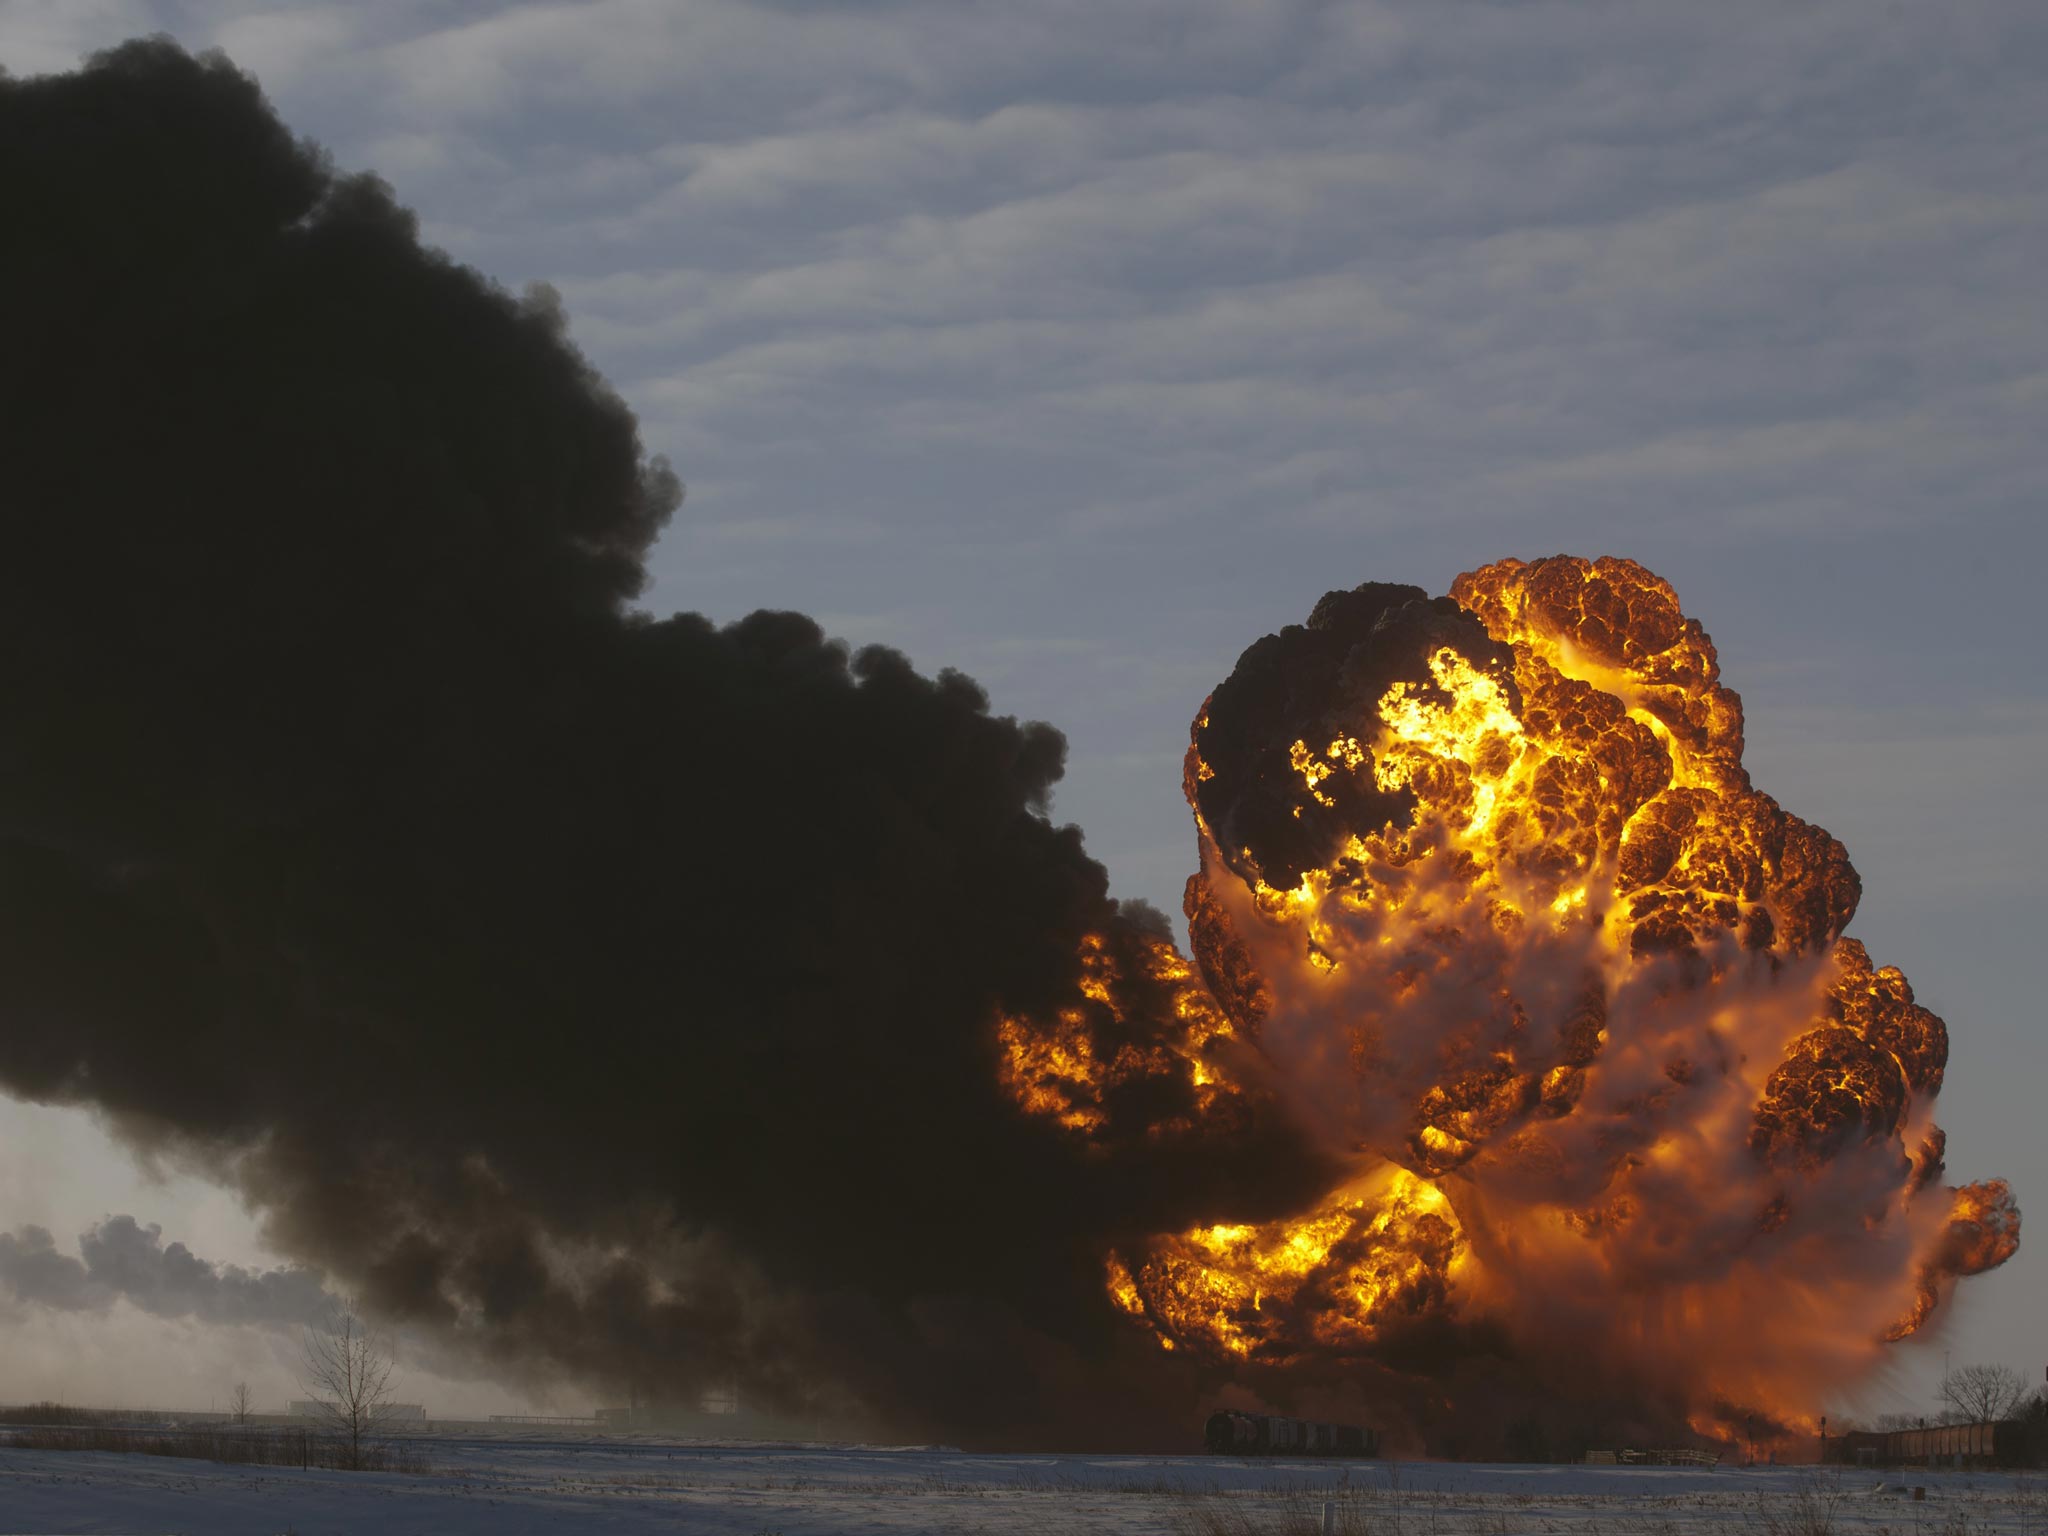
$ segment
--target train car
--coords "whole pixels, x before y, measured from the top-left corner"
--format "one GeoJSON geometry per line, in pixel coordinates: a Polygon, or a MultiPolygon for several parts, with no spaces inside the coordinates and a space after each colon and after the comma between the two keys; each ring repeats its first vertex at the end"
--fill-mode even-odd
{"type": "Polygon", "coordinates": [[[1212,1454],[1247,1456],[1263,1455],[1373,1457],[1379,1455],[1379,1436],[1377,1430],[1271,1415],[1256,1415],[1225,1409],[1212,1413],[1205,1428],[1205,1445],[1212,1454]]]}
{"type": "Polygon", "coordinates": [[[1357,1457],[1377,1457],[1379,1453],[1379,1436],[1378,1431],[1354,1426],[1335,1426],[1336,1446],[1335,1455],[1357,1457]]]}

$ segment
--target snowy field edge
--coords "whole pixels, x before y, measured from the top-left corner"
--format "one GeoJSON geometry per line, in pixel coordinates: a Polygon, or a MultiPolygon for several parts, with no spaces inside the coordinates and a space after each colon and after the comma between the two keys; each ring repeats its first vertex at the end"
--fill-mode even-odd
{"type": "Polygon", "coordinates": [[[2025,1474],[1774,1467],[1716,1469],[1227,1459],[1199,1456],[990,1455],[915,1448],[725,1445],[646,1440],[469,1437],[429,1440],[427,1474],[352,1473],[245,1467],[119,1453],[0,1450],[0,1533],[220,1532],[222,1536],[351,1536],[355,1533],[688,1532],[719,1536],[895,1536],[907,1533],[1283,1533],[1320,1529],[1321,1504],[1331,1502],[1334,1528],[1351,1536],[1618,1532],[1662,1536],[1753,1530],[2048,1535],[2048,1478],[2025,1474]]]}

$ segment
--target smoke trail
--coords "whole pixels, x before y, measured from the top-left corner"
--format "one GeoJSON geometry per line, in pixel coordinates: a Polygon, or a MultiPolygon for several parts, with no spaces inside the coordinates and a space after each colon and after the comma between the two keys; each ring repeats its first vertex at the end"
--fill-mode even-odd
{"type": "Polygon", "coordinates": [[[80,1235],[78,1258],[59,1251],[49,1230],[31,1224],[0,1234],[0,1286],[18,1299],[65,1311],[104,1311],[121,1300],[155,1316],[218,1324],[292,1328],[319,1324],[333,1304],[319,1272],[291,1265],[258,1271],[201,1259],[180,1242],[165,1243],[158,1225],[142,1225],[129,1215],[112,1215],[80,1235]]]}

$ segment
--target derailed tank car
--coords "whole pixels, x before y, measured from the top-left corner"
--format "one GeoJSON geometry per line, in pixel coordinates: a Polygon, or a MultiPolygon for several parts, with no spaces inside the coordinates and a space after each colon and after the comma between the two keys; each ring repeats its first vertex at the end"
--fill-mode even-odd
{"type": "Polygon", "coordinates": [[[1377,1430],[1269,1415],[1256,1415],[1225,1409],[1214,1412],[1206,1422],[1205,1445],[1212,1454],[1249,1456],[1266,1455],[1377,1457],[1380,1440],[1377,1430]]]}

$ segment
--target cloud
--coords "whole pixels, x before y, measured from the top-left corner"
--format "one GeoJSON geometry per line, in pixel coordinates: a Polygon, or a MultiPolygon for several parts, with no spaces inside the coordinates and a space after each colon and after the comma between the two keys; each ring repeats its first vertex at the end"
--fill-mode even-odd
{"type": "Polygon", "coordinates": [[[0,18],[0,67],[15,73],[43,73],[71,68],[92,48],[151,28],[159,11],[146,0],[15,0],[0,18]]]}
{"type": "MultiPolygon", "coordinates": [[[[1393,3],[1141,7],[713,4],[607,4],[356,8],[281,15],[242,5],[197,12],[193,39],[250,51],[343,155],[381,164],[430,207],[429,231],[498,270],[556,279],[593,354],[647,412],[650,431],[720,494],[699,499],[707,529],[807,515],[829,457],[845,481],[887,486],[908,524],[977,518],[915,467],[938,451],[1008,459],[1026,442],[1060,463],[1042,522],[994,499],[980,515],[1014,540],[1070,544],[1105,526],[1164,524],[1223,553],[1240,547],[1246,506],[1310,530],[1353,518],[1474,529],[1618,510],[1675,533],[1746,505],[1820,534],[1895,526],[1960,481],[2007,505],[2042,489],[2021,423],[2043,336],[2023,257],[2048,235],[2026,178],[2024,84],[2044,31],[2027,6],[1981,0],[1940,19],[1907,11],[1873,27],[1861,6],[1430,7],[1393,3]]],[[[689,523],[655,561],[658,576],[680,575],[689,523]]]]}
{"type": "Polygon", "coordinates": [[[347,56],[358,45],[364,12],[353,6],[334,4],[302,4],[287,10],[255,11],[226,19],[213,34],[213,43],[259,77],[272,94],[291,91],[311,72],[326,67],[336,56],[347,56]]]}

